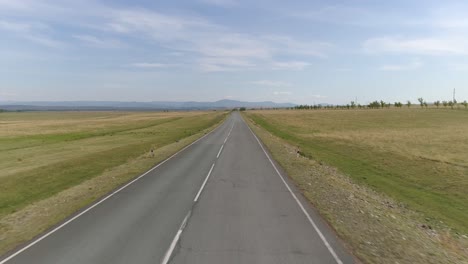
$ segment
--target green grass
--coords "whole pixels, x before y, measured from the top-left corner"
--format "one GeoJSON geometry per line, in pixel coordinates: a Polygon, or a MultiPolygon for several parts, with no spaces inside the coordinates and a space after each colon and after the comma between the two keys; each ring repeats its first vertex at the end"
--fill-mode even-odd
{"type": "Polygon", "coordinates": [[[65,113],[49,113],[4,113],[0,114],[0,181],[0,217],[10,214],[38,201],[54,196],[60,192],[101,174],[108,170],[125,163],[146,153],[152,148],[157,149],[197,133],[221,121],[224,117],[224,113],[214,112],[156,113],[73,112],[65,113]]]}
{"type": "Polygon", "coordinates": [[[255,122],[273,134],[298,147],[301,154],[307,157],[324,162],[337,168],[351,177],[358,183],[367,185],[378,191],[382,192],[405,204],[412,209],[421,212],[433,222],[440,225],[440,221],[459,232],[468,233],[468,151],[468,112],[463,110],[425,109],[385,109],[387,110],[343,111],[250,111],[246,114],[255,122]]]}

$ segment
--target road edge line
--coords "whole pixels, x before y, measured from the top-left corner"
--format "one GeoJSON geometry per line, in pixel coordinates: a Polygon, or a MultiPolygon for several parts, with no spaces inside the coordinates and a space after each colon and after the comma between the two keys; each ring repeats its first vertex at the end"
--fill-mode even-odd
{"type": "Polygon", "coordinates": [[[250,127],[245,121],[243,118],[242,119],[247,127],[255,138],[266,156],[275,170],[278,175],[281,179],[284,184],[307,218],[321,239],[324,244],[335,260],[337,264],[343,264],[343,263],[331,246],[310,215],[294,193],[283,177],[270,157],[263,146],[261,142],[250,127]]]}

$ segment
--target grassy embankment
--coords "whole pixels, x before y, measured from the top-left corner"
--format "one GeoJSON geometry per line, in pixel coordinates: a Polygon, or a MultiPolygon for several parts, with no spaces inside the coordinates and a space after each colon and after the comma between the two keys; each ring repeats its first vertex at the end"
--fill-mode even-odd
{"type": "Polygon", "coordinates": [[[274,142],[266,136],[262,138],[275,156],[312,202],[316,204],[335,227],[339,233],[349,240],[359,256],[368,261],[414,261],[414,255],[424,255],[439,260],[449,260],[447,250],[466,259],[468,251],[466,237],[468,233],[468,135],[468,112],[463,110],[423,109],[386,109],[382,110],[369,110],[341,111],[333,110],[311,111],[296,110],[268,111],[250,111],[245,114],[258,125],[294,148],[294,152],[299,151],[300,155],[317,163],[312,163],[306,171],[321,170],[322,174],[330,176],[306,175],[296,169],[301,162],[278,151],[286,151],[277,146],[275,151],[274,142]],[[422,244],[415,241],[412,245],[400,239],[422,229],[431,234],[429,238],[420,233],[412,235],[421,239],[433,240],[435,229],[447,232],[442,236],[438,236],[435,242],[418,249],[422,244]],[[350,203],[358,194],[362,195],[361,205],[374,199],[376,203],[372,210],[365,206],[350,203]],[[329,175],[336,173],[343,173],[352,179],[352,183],[347,184],[345,179],[329,175]],[[324,184],[330,193],[315,189],[314,180],[316,185],[324,184]],[[390,221],[384,221],[378,213],[390,215],[390,221]],[[329,197],[331,193],[340,191],[345,186],[351,190],[343,190],[334,197],[329,197]],[[320,164],[329,165],[333,168],[324,171],[320,164]],[[396,220],[396,215],[402,215],[402,222],[396,220]],[[346,206],[341,208],[333,203],[341,203],[346,206]],[[371,192],[365,191],[358,186],[366,187],[371,192]],[[372,247],[372,242],[381,248],[372,247]],[[372,190],[379,192],[371,195],[372,190]],[[383,207],[377,203],[389,205],[383,207]],[[323,193],[323,198],[316,194],[323,193]],[[363,223],[356,223],[356,218],[363,223]],[[370,234],[359,234],[355,231],[370,234]],[[345,212],[354,211],[350,215],[345,212]],[[290,165],[296,163],[295,167],[290,165]]]}
{"type": "Polygon", "coordinates": [[[181,112],[167,113],[155,112],[151,113],[95,112],[27,112],[23,113],[0,113],[0,254],[20,243],[29,239],[120,185],[143,172],[197,138],[224,118],[226,114],[219,112],[181,112]],[[155,158],[148,154],[151,148],[155,148],[155,158]]]}

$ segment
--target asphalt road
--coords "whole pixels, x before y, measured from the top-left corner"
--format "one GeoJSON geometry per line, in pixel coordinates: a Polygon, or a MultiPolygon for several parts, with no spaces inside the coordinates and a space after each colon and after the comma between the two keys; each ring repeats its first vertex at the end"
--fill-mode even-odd
{"type": "Polygon", "coordinates": [[[64,263],[70,264],[98,263],[254,263],[353,263],[354,259],[343,247],[332,231],[298,192],[272,160],[238,113],[233,113],[220,127],[139,178],[35,240],[0,260],[0,264],[27,263],[43,264],[64,263]]]}

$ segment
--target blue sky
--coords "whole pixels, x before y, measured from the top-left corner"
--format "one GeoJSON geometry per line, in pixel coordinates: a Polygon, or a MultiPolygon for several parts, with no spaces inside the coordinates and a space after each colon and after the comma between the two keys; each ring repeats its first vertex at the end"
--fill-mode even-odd
{"type": "Polygon", "coordinates": [[[346,103],[357,98],[359,104],[382,99],[390,102],[412,100],[423,97],[428,101],[449,100],[455,87],[458,101],[468,99],[468,3],[464,1],[265,1],[212,0],[175,1],[45,0],[0,0],[0,101],[79,100],[147,101],[176,100],[210,101],[224,99],[305,103],[346,103]]]}

